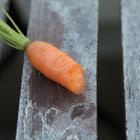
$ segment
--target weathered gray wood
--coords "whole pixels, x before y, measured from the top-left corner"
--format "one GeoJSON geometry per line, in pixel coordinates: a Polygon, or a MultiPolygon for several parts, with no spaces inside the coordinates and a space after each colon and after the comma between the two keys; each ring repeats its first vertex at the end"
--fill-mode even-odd
{"type": "MultiPolygon", "coordinates": [[[[11,49],[12,48],[8,47],[7,46],[0,42],[0,65],[3,64],[4,61],[8,55],[10,53],[11,49]]],[[[9,1],[7,0],[0,0],[0,3],[6,8],[4,9],[8,9],[8,7],[9,1]]],[[[1,17],[4,21],[5,19],[5,17],[2,11],[0,11],[0,19],[1,17]]]]}
{"type": "Polygon", "coordinates": [[[126,132],[127,140],[140,140],[140,0],[122,0],[121,4],[122,6],[122,35],[123,51],[123,61],[124,77],[125,99],[126,119],[126,132]]]}
{"type": "Polygon", "coordinates": [[[31,0],[31,9],[29,25],[28,31],[28,35],[32,40],[37,39],[47,41],[54,44],[62,50],[66,52],[74,58],[78,62],[84,67],[85,71],[85,88],[84,93],[78,96],[70,93],[65,89],[53,82],[44,77],[44,76],[34,69],[31,66],[26,58],[24,62],[22,82],[19,111],[18,116],[17,132],[16,139],[19,140],[95,140],[97,136],[96,135],[96,64],[97,42],[97,24],[98,8],[98,4],[97,0],[82,0],[78,1],[74,0],[48,0],[50,1],[42,0],[31,0]]]}

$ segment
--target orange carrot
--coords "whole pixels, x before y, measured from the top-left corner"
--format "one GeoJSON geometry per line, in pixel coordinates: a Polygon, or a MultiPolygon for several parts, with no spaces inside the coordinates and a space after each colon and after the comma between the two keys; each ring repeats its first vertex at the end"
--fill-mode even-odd
{"type": "Polygon", "coordinates": [[[52,80],[62,85],[71,91],[76,94],[79,94],[83,88],[83,70],[81,66],[82,65],[77,64],[72,58],[65,53],[61,51],[52,45],[46,42],[38,41],[33,41],[35,42],[29,43],[31,44],[27,47],[26,52],[28,58],[33,66],[47,77],[52,80]]]}
{"type": "Polygon", "coordinates": [[[80,94],[84,87],[84,83],[83,70],[82,66],[74,61],[69,55],[64,52],[63,52],[51,44],[41,41],[34,41],[32,42],[25,36],[23,34],[9,15],[3,8],[4,7],[0,7],[7,17],[15,27],[16,31],[12,29],[9,25],[7,25],[4,21],[0,20],[0,39],[12,47],[16,49],[23,50],[25,51],[28,58],[32,65],[43,74],[50,79],[60,84],[71,91],[76,94],[80,94]]]}

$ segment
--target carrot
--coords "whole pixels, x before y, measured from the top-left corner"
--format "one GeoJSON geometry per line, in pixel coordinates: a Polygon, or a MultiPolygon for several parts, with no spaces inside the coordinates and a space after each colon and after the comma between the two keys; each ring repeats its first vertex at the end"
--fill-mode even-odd
{"type": "Polygon", "coordinates": [[[83,88],[83,70],[81,66],[82,65],[77,64],[72,58],[65,53],[61,51],[52,45],[46,42],[38,41],[34,41],[27,47],[26,52],[28,58],[34,67],[42,73],[47,77],[52,80],[62,85],[70,90],[75,93],[80,93],[83,88]]]}
{"type": "Polygon", "coordinates": [[[60,50],[53,45],[48,43],[49,42],[38,41],[34,41],[32,42],[25,36],[23,34],[9,15],[1,5],[0,8],[11,22],[15,28],[16,30],[13,29],[2,20],[0,20],[0,39],[6,43],[10,46],[16,49],[25,51],[27,57],[33,66],[48,78],[58,83],[66,88],[72,92],[76,94],[80,94],[84,87],[84,83],[83,70],[82,66],[74,61],[68,54],[60,50]]]}

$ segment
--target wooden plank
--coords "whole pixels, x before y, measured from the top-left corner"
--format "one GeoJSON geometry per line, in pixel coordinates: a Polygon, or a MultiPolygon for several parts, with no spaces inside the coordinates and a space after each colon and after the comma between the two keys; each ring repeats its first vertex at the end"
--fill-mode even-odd
{"type": "MultiPolygon", "coordinates": [[[[2,43],[0,41],[0,65],[3,64],[4,61],[9,54],[11,50],[11,49],[12,48],[8,47],[2,43]]],[[[8,2],[8,0],[0,0],[0,3],[6,8],[4,9],[8,9],[9,0],[8,2]]],[[[0,19],[1,17],[4,21],[5,20],[5,16],[4,16],[3,12],[0,12],[0,19]]]]}
{"type": "Polygon", "coordinates": [[[48,1],[44,0],[31,0],[31,9],[28,33],[29,38],[32,40],[38,39],[46,41],[46,40],[54,44],[62,50],[66,52],[70,55],[76,60],[84,67],[85,71],[85,88],[84,93],[78,96],[70,93],[65,89],[53,82],[44,77],[44,76],[34,69],[31,66],[25,56],[23,70],[22,83],[20,101],[19,111],[18,116],[17,133],[16,138],[18,140],[94,140],[97,138],[96,125],[96,67],[97,41],[97,28],[98,4],[97,0],[83,0],[79,1],[71,0],[70,1],[64,0],[52,0],[48,1]]]}
{"type": "Polygon", "coordinates": [[[140,1],[138,0],[122,0],[121,4],[122,8],[122,31],[123,55],[123,59],[124,79],[125,99],[126,119],[126,130],[127,128],[126,135],[128,140],[139,140],[140,138],[140,16],[139,18],[140,10],[140,1]]]}
{"type": "MultiPolygon", "coordinates": [[[[9,1],[7,0],[0,0],[0,3],[6,8],[4,9],[8,9],[8,7],[9,1]]],[[[3,13],[4,12],[0,12],[0,17],[4,19],[5,17],[3,13]]]]}

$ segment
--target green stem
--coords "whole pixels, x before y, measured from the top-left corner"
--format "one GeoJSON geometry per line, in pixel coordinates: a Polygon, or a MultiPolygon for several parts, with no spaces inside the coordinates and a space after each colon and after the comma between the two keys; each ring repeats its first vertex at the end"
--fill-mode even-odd
{"type": "Polygon", "coordinates": [[[19,50],[25,50],[25,45],[29,42],[31,41],[25,36],[24,35],[18,27],[14,21],[6,11],[0,3],[0,9],[10,21],[16,30],[13,29],[6,23],[1,19],[0,20],[0,40],[12,47],[19,50]]]}

